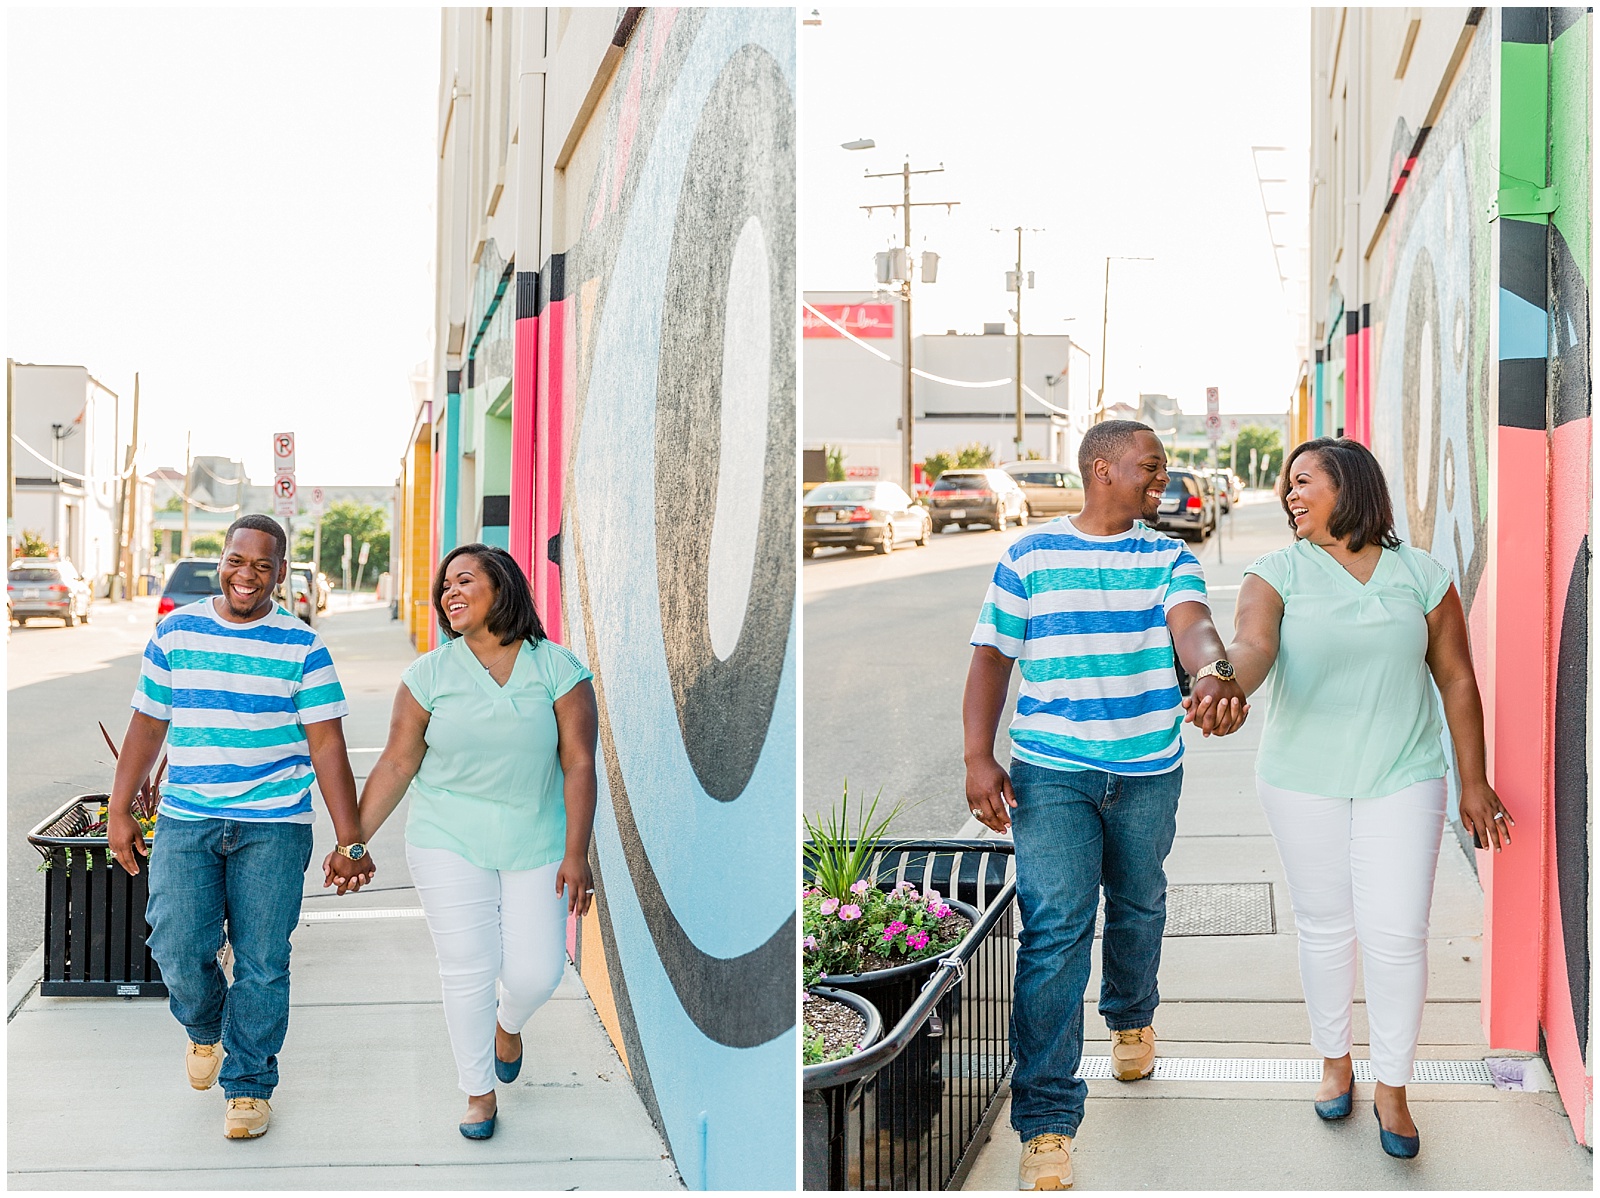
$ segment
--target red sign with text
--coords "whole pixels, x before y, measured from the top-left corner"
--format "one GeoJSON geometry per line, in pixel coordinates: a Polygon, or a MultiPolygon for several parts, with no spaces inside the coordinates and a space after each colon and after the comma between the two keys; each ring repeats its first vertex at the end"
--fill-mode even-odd
{"type": "Polygon", "coordinates": [[[852,336],[863,339],[891,339],[894,334],[894,304],[869,304],[853,305],[819,304],[809,306],[803,310],[805,338],[838,338],[844,335],[838,329],[843,328],[852,336]]]}

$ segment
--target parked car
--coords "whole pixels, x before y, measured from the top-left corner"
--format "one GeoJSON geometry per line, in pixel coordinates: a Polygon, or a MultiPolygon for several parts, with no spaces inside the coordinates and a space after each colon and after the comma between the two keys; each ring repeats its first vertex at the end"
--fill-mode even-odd
{"type": "Polygon", "coordinates": [[[1217,526],[1217,512],[1214,487],[1203,473],[1185,468],[1170,467],[1168,484],[1160,504],[1159,513],[1151,526],[1161,531],[1174,532],[1186,540],[1202,540],[1217,526]]]}
{"type": "Polygon", "coordinates": [[[1242,492],[1242,484],[1237,475],[1230,469],[1219,468],[1209,472],[1217,491],[1221,511],[1225,513],[1230,512],[1233,504],[1239,502],[1242,492]]]}
{"type": "Polygon", "coordinates": [[[809,558],[819,546],[874,547],[878,553],[887,554],[904,540],[925,546],[933,525],[926,510],[914,502],[899,485],[884,481],[829,482],[816,487],[804,498],[802,524],[803,554],[809,558]]]}
{"type": "Polygon", "coordinates": [[[331,589],[327,576],[310,562],[292,562],[291,569],[305,572],[309,575],[314,576],[315,588],[316,609],[319,613],[325,611],[328,605],[331,589]]]}
{"type": "Polygon", "coordinates": [[[973,523],[984,524],[997,531],[1004,531],[1013,520],[1020,528],[1028,524],[1028,502],[1023,490],[1013,478],[1001,468],[949,470],[939,476],[928,497],[933,532],[938,533],[951,523],[967,529],[973,523]]]}
{"type": "Polygon", "coordinates": [[[184,558],[175,563],[168,577],[158,604],[157,617],[159,621],[178,608],[204,598],[222,594],[222,589],[218,575],[219,558],[184,558]]]}
{"type": "Polygon", "coordinates": [[[316,603],[316,588],[311,570],[292,565],[290,573],[290,580],[293,604],[291,609],[296,616],[309,625],[315,625],[315,615],[320,610],[316,603]]]}
{"type": "Polygon", "coordinates": [[[1020,485],[1024,494],[1029,518],[1044,519],[1080,511],[1085,503],[1082,480],[1076,471],[1059,463],[1040,461],[1022,461],[1009,464],[1002,469],[1020,485]]]}
{"type": "Polygon", "coordinates": [[[89,622],[92,594],[90,584],[67,559],[19,558],[9,568],[7,593],[12,619],[24,626],[30,618],[60,618],[70,627],[89,622]]]}

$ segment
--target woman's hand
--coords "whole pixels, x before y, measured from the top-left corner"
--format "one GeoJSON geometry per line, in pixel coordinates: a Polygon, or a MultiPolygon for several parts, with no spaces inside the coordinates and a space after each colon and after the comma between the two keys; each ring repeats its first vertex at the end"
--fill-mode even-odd
{"type": "Polygon", "coordinates": [[[1515,824],[1492,788],[1485,781],[1463,785],[1459,803],[1461,823],[1471,832],[1478,847],[1483,848],[1493,847],[1496,852],[1511,844],[1510,827],[1515,824]]]}
{"type": "Polygon", "coordinates": [[[580,917],[587,913],[594,895],[592,874],[586,857],[569,855],[563,858],[556,877],[556,892],[559,897],[565,889],[567,899],[568,913],[580,917]]]}

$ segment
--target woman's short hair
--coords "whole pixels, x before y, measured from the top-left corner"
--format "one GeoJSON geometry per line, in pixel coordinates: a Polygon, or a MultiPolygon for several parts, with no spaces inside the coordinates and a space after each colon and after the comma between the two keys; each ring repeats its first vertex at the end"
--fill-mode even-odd
{"type": "Polygon", "coordinates": [[[1291,529],[1295,527],[1288,500],[1295,462],[1302,455],[1312,452],[1330,477],[1338,494],[1333,513],[1328,524],[1328,533],[1339,540],[1348,537],[1349,550],[1357,553],[1371,543],[1393,550],[1402,542],[1395,532],[1391,498],[1380,464],[1366,446],[1353,439],[1323,437],[1301,443],[1287,455],[1280,478],[1279,496],[1291,529]]]}
{"type": "Polygon", "coordinates": [[[535,606],[528,581],[516,561],[506,550],[481,543],[470,543],[454,548],[441,562],[434,581],[432,595],[441,630],[445,637],[453,639],[460,635],[453,630],[443,600],[447,570],[457,557],[470,556],[476,559],[496,592],[486,622],[488,631],[498,636],[503,646],[521,638],[535,645],[546,636],[535,606]]]}

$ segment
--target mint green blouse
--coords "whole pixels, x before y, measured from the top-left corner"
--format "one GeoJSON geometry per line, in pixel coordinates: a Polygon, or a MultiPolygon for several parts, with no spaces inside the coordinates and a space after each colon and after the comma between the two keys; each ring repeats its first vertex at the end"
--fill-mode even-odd
{"type": "Polygon", "coordinates": [[[1384,551],[1368,583],[1360,583],[1326,551],[1303,539],[1263,556],[1246,570],[1271,585],[1284,601],[1278,656],[1269,677],[1269,704],[1256,766],[1258,775],[1272,786],[1330,797],[1380,797],[1446,773],[1438,696],[1425,660],[1429,641],[1426,617],[1444,597],[1452,583],[1447,569],[1430,556],[1406,544],[1384,551]]]}
{"type": "Polygon", "coordinates": [[[529,870],[560,861],[565,851],[564,775],[559,760],[554,701],[592,675],[570,651],[548,640],[521,645],[506,685],[500,687],[460,637],[414,660],[401,679],[430,717],[425,734],[426,752],[410,788],[406,838],[414,846],[452,850],[482,869],[529,870]]]}

